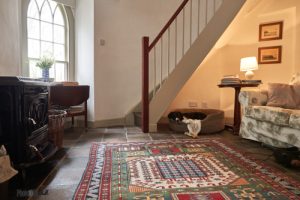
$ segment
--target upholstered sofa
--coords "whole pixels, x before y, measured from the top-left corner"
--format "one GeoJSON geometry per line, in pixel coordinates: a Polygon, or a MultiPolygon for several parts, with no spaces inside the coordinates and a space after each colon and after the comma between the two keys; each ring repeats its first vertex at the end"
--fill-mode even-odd
{"type": "Polygon", "coordinates": [[[240,130],[240,136],[244,138],[261,142],[272,146],[284,148],[295,146],[300,148],[300,110],[296,109],[290,109],[279,107],[267,106],[268,98],[268,91],[257,90],[255,91],[241,91],[239,96],[239,100],[241,104],[242,110],[242,118],[240,130]]]}

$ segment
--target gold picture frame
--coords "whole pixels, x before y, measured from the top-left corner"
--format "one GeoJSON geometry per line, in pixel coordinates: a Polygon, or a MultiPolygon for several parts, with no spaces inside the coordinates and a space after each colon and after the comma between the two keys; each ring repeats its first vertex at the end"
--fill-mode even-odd
{"type": "Polygon", "coordinates": [[[281,63],[282,46],[272,46],[268,47],[262,47],[258,48],[258,63],[261,64],[268,64],[281,63]]]}
{"type": "Polygon", "coordinates": [[[263,41],[276,40],[282,39],[283,31],[283,21],[277,21],[279,22],[275,22],[260,24],[259,27],[259,41],[263,41]]]}

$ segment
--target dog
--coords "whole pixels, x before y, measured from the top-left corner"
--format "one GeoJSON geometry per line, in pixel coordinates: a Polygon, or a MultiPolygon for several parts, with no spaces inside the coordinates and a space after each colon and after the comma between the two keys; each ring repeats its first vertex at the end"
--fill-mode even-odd
{"type": "Polygon", "coordinates": [[[168,118],[173,120],[177,122],[183,121],[184,117],[186,118],[193,119],[203,120],[207,115],[203,113],[199,112],[191,112],[187,113],[175,112],[171,112],[170,114],[169,112],[168,118]]]}
{"type": "Polygon", "coordinates": [[[180,112],[172,112],[168,114],[168,118],[177,121],[175,122],[179,122],[183,120],[183,114],[180,112]]]}
{"type": "Polygon", "coordinates": [[[285,166],[286,167],[300,167],[300,152],[298,148],[296,147],[292,147],[290,148],[282,149],[278,148],[274,148],[273,150],[273,154],[277,162],[285,166]]]}
{"type": "Polygon", "coordinates": [[[197,120],[193,119],[189,119],[185,117],[184,116],[182,122],[186,123],[187,124],[188,132],[185,132],[184,134],[192,137],[195,138],[197,137],[201,130],[201,120],[195,119],[197,120]]]}

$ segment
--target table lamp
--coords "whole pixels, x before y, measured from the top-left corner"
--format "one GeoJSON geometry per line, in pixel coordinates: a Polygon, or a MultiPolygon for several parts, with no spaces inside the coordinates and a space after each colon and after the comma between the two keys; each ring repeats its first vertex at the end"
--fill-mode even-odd
{"type": "Polygon", "coordinates": [[[257,70],[258,68],[257,60],[256,57],[244,57],[246,58],[242,58],[240,62],[240,71],[244,71],[246,72],[245,75],[246,79],[251,80],[254,76],[253,70],[257,70]]]}

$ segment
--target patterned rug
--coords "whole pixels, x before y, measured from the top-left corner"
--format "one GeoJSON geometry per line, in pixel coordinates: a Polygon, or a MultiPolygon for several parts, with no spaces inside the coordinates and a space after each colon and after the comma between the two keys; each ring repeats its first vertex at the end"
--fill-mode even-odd
{"type": "Polygon", "coordinates": [[[282,173],[273,169],[246,156],[240,151],[218,139],[200,139],[198,140],[166,141],[160,141],[144,143],[108,144],[94,143],[91,148],[89,161],[80,183],[74,195],[74,199],[93,199],[108,200],[112,199],[125,200],[212,200],[245,199],[276,199],[280,200],[289,199],[300,199],[300,184],[282,173]]]}

